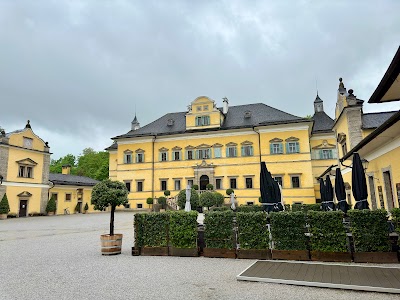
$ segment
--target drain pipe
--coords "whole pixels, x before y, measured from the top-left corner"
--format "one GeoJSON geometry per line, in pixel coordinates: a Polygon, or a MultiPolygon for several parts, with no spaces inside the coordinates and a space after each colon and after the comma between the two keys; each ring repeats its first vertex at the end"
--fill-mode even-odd
{"type": "Polygon", "coordinates": [[[154,168],[155,164],[155,159],[154,155],[155,147],[155,141],[157,137],[158,136],[154,135],[152,141],[152,197],[154,200],[154,180],[155,166],[154,168]]]}
{"type": "Polygon", "coordinates": [[[262,159],[261,154],[261,145],[260,136],[260,132],[255,130],[255,129],[254,125],[252,128],[254,132],[256,132],[258,134],[258,138],[259,154],[259,158],[260,164],[262,159]]]}

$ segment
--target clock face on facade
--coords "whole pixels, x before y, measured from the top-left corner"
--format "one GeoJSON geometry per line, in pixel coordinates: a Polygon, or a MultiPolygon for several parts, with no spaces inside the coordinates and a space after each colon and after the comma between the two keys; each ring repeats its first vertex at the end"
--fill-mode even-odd
{"type": "Polygon", "coordinates": [[[24,136],[23,144],[24,142],[24,147],[27,148],[32,148],[32,144],[33,140],[30,138],[25,138],[24,136]]]}

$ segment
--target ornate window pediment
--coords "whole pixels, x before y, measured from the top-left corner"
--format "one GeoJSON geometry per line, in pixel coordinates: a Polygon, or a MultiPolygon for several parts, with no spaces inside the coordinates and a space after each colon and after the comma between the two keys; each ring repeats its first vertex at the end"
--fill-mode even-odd
{"type": "Polygon", "coordinates": [[[33,172],[34,168],[37,164],[36,162],[29,158],[27,158],[17,161],[18,165],[18,177],[29,178],[33,178],[33,172]]]}
{"type": "Polygon", "coordinates": [[[197,148],[199,149],[200,148],[210,148],[211,146],[206,144],[202,144],[196,147],[197,148]]]}
{"type": "Polygon", "coordinates": [[[161,152],[165,152],[169,150],[170,149],[168,149],[164,147],[163,147],[158,150],[161,152]]]}
{"type": "Polygon", "coordinates": [[[177,146],[176,146],[171,149],[174,151],[178,151],[182,150],[182,148],[177,146]]]}
{"type": "Polygon", "coordinates": [[[124,155],[125,154],[133,153],[133,151],[129,149],[128,149],[124,151],[124,155]]]}
{"type": "Polygon", "coordinates": [[[22,192],[16,196],[20,197],[30,197],[33,195],[27,191],[23,191],[25,192],[22,192]]]}
{"type": "Polygon", "coordinates": [[[240,144],[244,146],[249,145],[253,145],[253,143],[247,140],[243,142],[240,144]]]}
{"type": "Polygon", "coordinates": [[[237,146],[237,143],[231,142],[230,142],[225,145],[228,147],[232,147],[237,146]]]}
{"type": "Polygon", "coordinates": [[[189,145],[185,147],[185,149],[190,150],[197,148],[191,145],[189,145]]]}
{"type": "Polygon", "coordinates": [[[215,143],[212,147],[216,148],[221,147],[223,147],[223,145],[218,143],[215,143]]]}
{"type": "Polygon", "coordinates": [[[278,138],[274,138],[269,141],[271,143],[279,143],[283,142],[283,140],[278,138]]]}
{"type": "Polygon", "coordinates": [[[36,166],[37,164],[36,162],[29,158],[26,158],[18,161],[16,161],[19,165],[32,166],[36,166]]]}
{"type": "Polygon", "coordinates": [[[142,149],[140,148],[135,151],[137,153],[142,153],[146,152],[142,149]]]}
{"type": "Polygon", "coordinates": [[[289,142],[294,142],[299,141],[299,139],[295,137],[292,136],[288,138],[284,141],[289,142]]]}
{"type": "Polygon", "coordinates": [[[336,145],[328,143],[325,139],[322,144],[318,145],[313,147],[312,149],[318,150],[319,149],[335,149],[336,147],[336,145]]]}

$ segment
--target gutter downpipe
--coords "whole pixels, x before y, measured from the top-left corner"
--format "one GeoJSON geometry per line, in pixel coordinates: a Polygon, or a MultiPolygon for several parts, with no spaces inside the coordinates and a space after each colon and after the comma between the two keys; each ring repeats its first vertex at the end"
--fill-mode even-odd
{"type": "Polygon", "coordinates": [[[157,137],[157,135],[154,135],[152,141],[152,197],[154,200],[154,182],[155,164],[154,149],[155,151],[155,141],[157,137]]]}
{"type": "Polygon", "coordinates": [[[255,130],[255,129],[254,125],[252,128],[254,132],[256,132],[258,134],[258,138],[259,154],[259,158],[260,164],[262,159],[261,154],[261,147],[260,136],[260,132],[255,130]]]}

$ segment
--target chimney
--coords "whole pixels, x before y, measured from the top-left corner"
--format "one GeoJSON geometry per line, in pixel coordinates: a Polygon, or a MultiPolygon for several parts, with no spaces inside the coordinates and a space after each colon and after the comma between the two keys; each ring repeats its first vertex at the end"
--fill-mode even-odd
{"type": "Polygon", "coordinates": [[[63,165],[62,168],[62,174],[66,175],[70,175],[71,167],[71,165],[67,164],[69,165],[63,165]]]}
{"type": "Polygon", "coordinates": [[[223,114],[224,114],[226,115],[228,111],[229,105],[228,107],[229,103],[228,100],[225,96],[225,98],[223,98],[223,114]]]}

